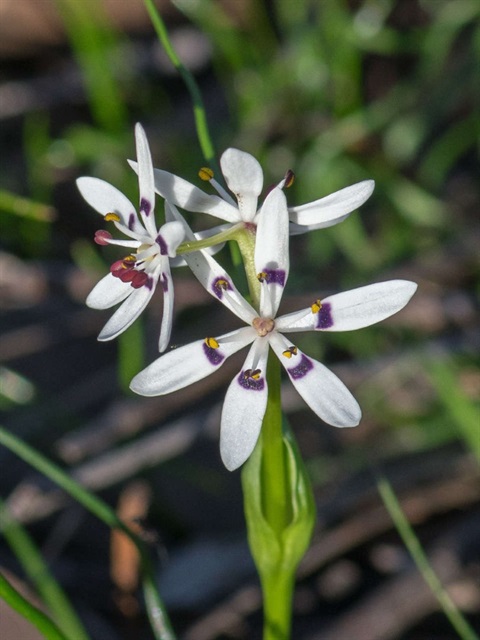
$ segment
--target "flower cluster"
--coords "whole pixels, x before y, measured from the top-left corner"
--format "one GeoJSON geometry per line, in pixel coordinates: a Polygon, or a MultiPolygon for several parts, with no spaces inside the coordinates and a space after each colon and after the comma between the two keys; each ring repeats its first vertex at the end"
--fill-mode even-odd
{"type": "Polygon", "coordinates": [[[95,239],[99,245],[114,244],[131,249],[129,254],[111,266],[110,273],[99,282],[87,298],[87,305],[103,310],[122,303],[99,334],[99,340],[110,340],[126,329],[146,307],[159,281],[164,295],[164,307],[159,344],[160,352],[167,348],[172,326],[173,288],[170,266],[186,262],[206,290],[240,319],[246,326],[222,335],[212,335],[167,352],[134,377],[130,386],[136,393],[147,396],[163,395],[183,388],[213,373],[234,353],[250,344],[246,360],[227,390],[221,418],[220,445],[222,459],[228,470],[236,469],[248,459],[258,439],[268,400],[267,361],[271,350],[278,357],[293,385],[313,411],[326,422],[339,428],[358,425],[361,417],[360,407],[343,383],[324,365],[303,353],[287,335],[305,331],[349,331],[377,323],[402,309],[416,290],[416,283],[403,280],[381,282],[313,301],[308,308],[285,315],[277,315],[289,273],[289,236],[327,227],[342,221],[369,198],[374,188],[373,181],[367,180],[305,205],[289,207],[283,190],[294,180],[291,171],[269,192],[259,209],[258,200],[263,188],[263,173],[257,160],[247,153],[231,148],[221,156],[220,165],[227,187],[234,197],[216,181],[210,169],[202,169],[199,176],[210,183],[219,195],[210,195],[176,175],[153,168],[148,144],[142,126],[136,125],[137,162],[129,162],[138,175],[140,197],[139,214],[125,196],[106,182],[93,178],[79,178],[78,186],[85,199],[129,239],[117,240],[106,230],[97,231],[95,239]],[[243,297],[226,271],[211,255],[225,239],[249,239],[253,251],[244,253],[246,271],[254,274],[255,281],[250,283],[252,303],[243,297]],[[224,224],[194,235],[177,207],[187,211],[206,213],[222,220],[224,224]],[[165,200],[165,223],[157,229],[154,217],[154,190],[165,200]]]}

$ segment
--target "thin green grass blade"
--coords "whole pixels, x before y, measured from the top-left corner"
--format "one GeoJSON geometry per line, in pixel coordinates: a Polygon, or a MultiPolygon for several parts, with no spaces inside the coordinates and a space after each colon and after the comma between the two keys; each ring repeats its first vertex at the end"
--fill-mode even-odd
{"type": "Polygon", "coordinates": [[[51,613],[59,628],[69,637],[79,640],[88,640],[89,637],[63,590],[50,572],[48,567],[26,529],[13,519],[8,512],[8,508],[0,498],[0,531],[4,536],[8,544],[21,564],[29,579],[35,587],[37,592],[51,613]]]}
{"type": "Polygon", "coordinates": [[[193,103],[194,116],[197,134],[202,152],[206,161],[211,164],[218,175],[221,175],[216,160],[215,151],[209,131],[205,108],[199,88],[193,76],[190,72],[183,64],[177,54],[171,42],[164,22],[154,4],[153,0],[143,0],[159,40],[170,60],[177,70],[182,78],[191,96],[193,103]]]}
{"type": "Polygon", "coordinates": [[[0,572],[0,597],[12,608],[24,618],[33,624],[42,634],[48,640],[73,640],[75,639],[66,637],[52,620],[41,611],[22,596],[0,572]]]}
{"type": "Polygon", "coordinates": [[[139,552],[141,561],[143,586],[149,618],[156,640],[175,640],[175,636],[171,627],[165,607],[157,591],[154,572],[149,555],[142,541],[121,521],[113,510],[99,498],[92,494],[67,475],[63,470],[27,444],[0,426],[0,443],[13,452],[30,465],[50,479],[94,515],[110,527],[119,529],[132,540],[139,552]]]}
{"type": "Polygon", "coordinates": [[[12,214],[19,217],[42,222],[49,223],[53,221],[55,217],[55,212],[53,208],[47,205],[33,201],[2,189],[0,192],[0,211],[12,214]]]}
{"type": "Polygon", "coordinates": [[[97,124],[102,128],[113,133],[119,133],[124,129],[127,123],[127,113],[113,68],[112,52],[119,45],[119,38],[110,26],[103,9],[103,5],[95,0],[55,0],[69,37],[74,53],[82,71],[92,114],[97,124]]]}
{"type": "Polygon", "coordinates": [[[458,383],[458,369],[451,360],[447,361],[437,359],[426,364],[426,371],[437,392],[438,396],[453,422],[457,426],[467,445],[480,462],[480,440],[479,417],[479,409],[466,395],[458,383]]]}
{"type": "Polygon", "coordinates": [[[384,476],[377,480],[377,487],[385,506],[391,517],[398,532],[426,583],[434,594],[444,613],[462,640],[479,640],[479,638],[447,593],[438,577],[432,568],[424,551],[413,529],[405,516],[390,484],[384,476]]]}

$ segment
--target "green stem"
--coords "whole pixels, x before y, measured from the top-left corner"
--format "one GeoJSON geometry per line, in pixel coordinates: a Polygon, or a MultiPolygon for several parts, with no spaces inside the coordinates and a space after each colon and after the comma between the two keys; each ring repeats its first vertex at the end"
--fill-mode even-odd
{"type": "Polygon", "coordinates": [[[221,174],[216,161],[214,148],[209,132],[205,109],[199,88],[193,76],[180,60],[171,42],[164,22],[154,4],[154,0],[143,0],[158,37],[168,57],[183,79],[191,96],[193,103],[194,116],[198,138],[202,152],[206,161],[215,168],[215,173],[221,174]]]}
{"type": "Polygon", "coordinates": [[[448,594],[431,566],[425,553],[418,539],[404,514],[392,488],[387,479],[383,477],[377,480],[377,487],[384,504],[392,519],[398,532],[424,579],[439,603],[448,619],[462,640],[479,640],[478,636],[470,626],[448,594]]]}
{"type": "Polygon", "coordinates": [[[255,248],[256,232],[244,227],[236,233],[235,239],[238,244],[242,258],[249,289],[252,304],[257,309],[259,309],[260,299],[260,283],[258,280],[255,268],[255,262],[254,258],[255,248]]]}
{"type": "Polygon", "coordinates": [[[179,255],[196,251],[214,246],[236,238],[239,234],[243,226],[243,223],[239,223],[219,233],[201,240],[187,241],[180,244],[176,252],[179,255]]]}
{"type": "Polygon", "coordinates": [[[294,586],[294,572],[278,570],[280,571],[265,576],[262,580],[262,589],[264,596],[264,617],[263,640],[289,640],[291,627],[292,615],[292,601],[294,586]]]}
{"type": "Polygon", "coordinates": [[[268,399],[261,434],[263,446],[262,473],[263,499],[263,510],[267,521],[275,533],[279,535],[291,520],[291,505],[289,504],[286,477],[286,465],[282,427],[281,394],[281,375],[280,364],[276,356],[270,351],[267,367],[268,399]]]}
{"type": "Polygon", "coordinates": [[[108,505],[85,489],[58,467],[41,454],[5,429],[0,426],[0,444],[5,446],[60,487],[95,516],[104,522],[109,527],[119,529],[130,538],[137,548],[141,562],[143,586],[150,621],[156,640],[174,640],[175,636],[171,627],[166,610],[160,598],[156,588],[156,579],[149,555],[143,543],[118,517],[108,505]]]}
{"type": "Polygon", "coordinates": [[[33,605],[19,593],[0,572],[0,597],[13,609],[24,618],[33,624],[42,634],[48,640],[70,640],[60,630],[56,624],[38,608],[33,605]]]}

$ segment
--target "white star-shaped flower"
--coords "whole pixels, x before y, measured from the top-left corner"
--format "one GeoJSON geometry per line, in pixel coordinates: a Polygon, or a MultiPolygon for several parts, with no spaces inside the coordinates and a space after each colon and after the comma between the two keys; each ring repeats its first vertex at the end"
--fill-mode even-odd
{"type": "MultiPolygon", "coordinates": [[[[221,219],[231,224],[257,224],[261,209],[258,209],[258,200],[263,188],[263,173],[259,162],[249,153],[233,148],[229,148],[221,155],[220,166],[226,183],[234,198],[215,180],[211,169],[203,169],[198,173],[202,179],[210,182],[219,195],[208,194],[186,180],[166,171],[154,169],[155,191],[167,201],[189,212],[203,212],[221,219]]],[[[299,206],[288,207],[290,235],[298,235],[306,232],[331,226],[343,221],[369,198],[374,188],[374,180],[364,180],[315,201],[299,206]]],[[[278,186],[288,186],[293,179],[293,172],[288,173],[278,186]]],[[[137,171],[137,163],[130,161],[131,166],[137,171]]],[[[222,225],[219,230],[226,229],[222,225]]]]}
{"type": "Polygon", "coordinates": [[[149,146],[143,128],[137,123],[135,131],[140,202],[139,215],[130,200],[116,188],[103,180],[91,177],[82,177],[77,180],[77,185],[84,199],[129,239],[125,240],[114,239],[108,230],[96,231],[95,240],[100,245],[116,245],[130,249],[128,255],[112,264],[108,275],[98,282],[87,298],[87,305],[96,309],[107,309],[117,304],[122,303],[103,328],[98,337],[102,341],[111,340],[127,329],[147,306],[159,282],[163,290],[164,303],[158,350],[164,351],[167,347],[171,332],[174,294],[169,261],[176,256],[176,250],[185,237],[184,225],[178,221],[170,221],[157,228],[154,213],[154,202],[155,198],[153,168],[149,146]]]}
{"type": "Polygon", "coordinates": [[[231,471],[248,459],[257,441],[266,409],[268,393],[266,371],[269,347],[276,353],[296,389],[313,411],[326,422],[339,428],[358,425],[361,417],[360,407],[343,383],[325,366],[306,355],[284,335],[301,331],[334,331],[351,330],[371,325],[388,317],[404,307],[416,289],[416,283],[400,280],[378,283],[315,301],[309,308],[290,314],[276,317],[289,271],[288,242],[288,211],[285,197],[280,187],[276,187],[268,195],[259,214],[255,252],[255,266],[261,286],[259,310],[255,310],[241,295],[224,269],[212,258],[199,253],[192,254],[195,264],[188,262],[205,288],[244,322],[247,326],[220,336],[211,336],[171,351],[156,360],[133,379],[131,385],[132,391],[147,396],[163,395],[183,388],[209,375],[221,367],[227,358],[245,346],[252,345],[242,368],[230,384],[224,402],[221,420],[220,449],[224,464],[231,471]]]}

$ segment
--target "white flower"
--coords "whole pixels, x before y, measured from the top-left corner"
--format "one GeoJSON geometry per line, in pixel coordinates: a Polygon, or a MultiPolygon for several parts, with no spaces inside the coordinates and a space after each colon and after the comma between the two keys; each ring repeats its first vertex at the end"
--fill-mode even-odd
{"type": "Polygon", "coordinates": [[[277,186],[267,197],[259,215],[254,260],[261,287],[258,312],[241,296],[228,275],[210,256],[195,254],[197,276],[205,287],[243,321],[247,326],[220,336],[212,336],[173,350],[156,360],[133,379],[131,385],[133,391],[146,396],[163,395],[183,388],[209,375],[221,367],[225,359],[247,345],[252,344],[242,369],[229,386],[224,402],[221,421],[220,449],[224,464],[230,470],[237,468],[250,456],[258,438],[266,408],[268,393],[266,375],[269,346],[279,358],[294,386],[313,411],[327,423],[340,427],[356,426],[362,417],[359,405],[342,382],[321,363],[307,356],[283,334],[307,330],[322,331],[337,331],[357,329],[380,321],[403,308],[415,291],[416,285],[412,282],[397,280],[375,284],[315,301],[311,307],[292,314],[276,317],[289,272],[288,243],[288,212],[285,197],[281,189],[277,186]]]}
{"type": "MultiPolygon", "coordinates": [[[[252,155],[234,148],[229,148],[221,155],[220,166],[227,185],[235,199],[213,178],[213,173],[208,169],[202,169],[199,174],[201,178],[210,182],[220,195],[209,195],[184,179],[162,170],[154,169],[155,191],[171,203],[191,212],[203,212],[221,219],[232,224],[257,224],[260,212],[257,208],[259,196],[263,187],[263,174],[260,164],[252,155]]],[[[310,203],[288,208],[291,236],[322,228],[329,227],[342,221],[369,198],[374,188],[374,180],[365,180],[310,203]]],[[[288,171],[286,177],[277,185],[283,188],[293,181],[293,173],[288,171]]],[[[130,162],[131,166],[136,170],[136,163],[130,162]]]]}
{"type": "Polygon", "coordinates": [[[169,260],[175,257],[177,248],[186,236],[182,222],[170,221],[157,229],[154,214],[154,201],[155,197],[152,160],[145,133],[141,125],[137,123],[135,132],[140,200],[139,215],[130,200],[113,186],[102,180],[90,176],[77,179],[77,185],[84,199],[129,239],[125,240],[115,240],[107,230],[96,231],[95,240],[100,245],[116,245],[129,248],[129,255],[111,265],[110,272],[96,285],[87,298],[87,305],[96,309],[106,309],[122,302],[103,328],[98,337],[101,341],[111,340],[127,329],[146,307],[160,281],[164,295],[164,304],[158,350],[164,351],[167,347],[171,332],[174,294],[169,260]]]}

